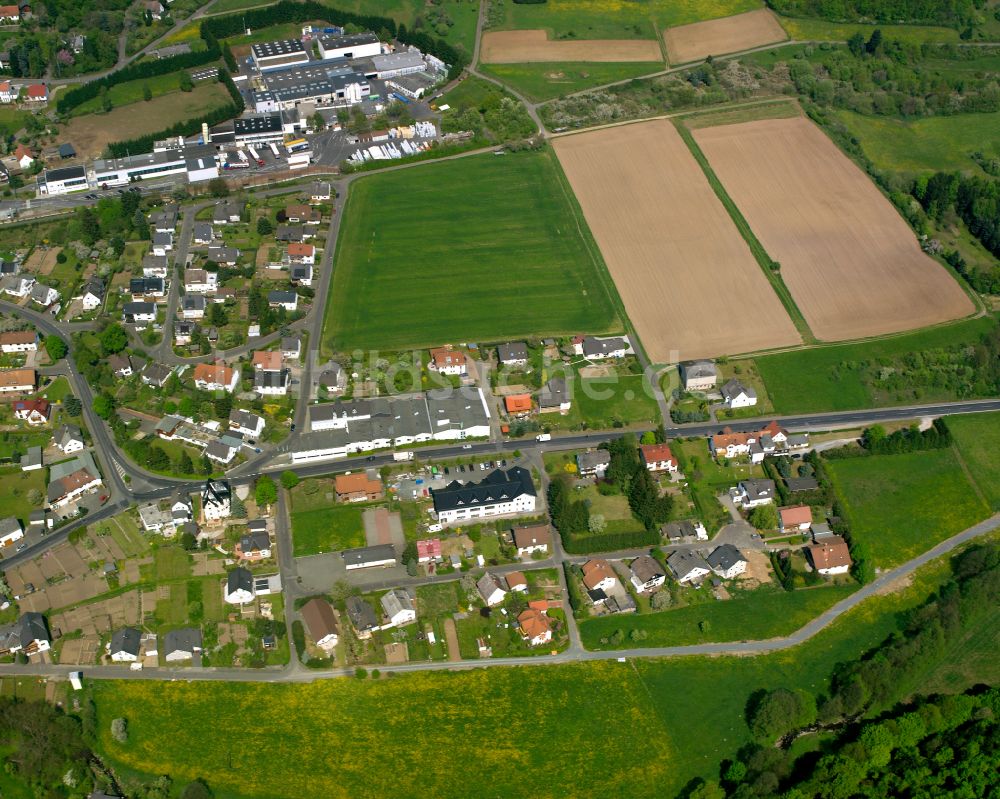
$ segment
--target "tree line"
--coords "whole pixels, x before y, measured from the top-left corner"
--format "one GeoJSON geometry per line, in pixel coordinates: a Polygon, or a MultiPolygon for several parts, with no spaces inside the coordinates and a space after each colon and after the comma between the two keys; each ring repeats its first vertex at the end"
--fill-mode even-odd
{"type": "Polygon", "coordinates": [[[768,0],[768,4],[779,13],[791,16],[814,17],[837,22],[876,22],[940,24],[953,27],[967,24],[975,15],[976,5],[973,0],[768,0]]]}
{"type": "Polygon", "coordinates": [[[888,434],[882,425],[874,425],[864,430],[859,441],[860,446],[851,445],[828,450],[823,455],[828,459],[842,459],[880,455],[887,455],[947,448],[953,444],[953,437],[944,418],[937,418],[927,430],[921,430],[915,424],[888,434]]]}

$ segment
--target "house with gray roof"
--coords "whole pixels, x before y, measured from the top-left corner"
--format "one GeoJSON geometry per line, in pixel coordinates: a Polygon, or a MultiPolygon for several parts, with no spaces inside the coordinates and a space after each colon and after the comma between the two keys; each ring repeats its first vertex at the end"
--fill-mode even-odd
{"type": "Polygon", "coordinates": [[[123,627],[113,633],[108,651],[112,662],[134,662],[138,660],[141,649],[141,631],[134,627],[123,627]]]}
{"type": "Polygon", "coordinates": [[[504,600],[507,593],[499,579],[488,571],[481,576],[477,582],[477,588],[481,597],[488,607],[492,607],[501,604],[504,600]]]}
{"type": "Polygon", "coordinates": [[[240,605],[252,602],[256,595],[254,587],[253,575],[247,568],[237,567],[228,573],[224,598],[227,603],[240,605]]]}
{"type": "Polygon", "coordinates": [[[511,342],[498,345],[497,350],[499,362],[503,365],[512,366],[523,366],[527,364],[528,360],[528,348],[526,342],[511,342]]]}
{"type": "Polygon", "coordinates": [[[685,391],[709,391],[715,388],[718,378],[718,369],[712,361],[706,360],[699,360],[680,364],[679,369],[682,385],[685,391]]]}
{"type": "Polygon", "coordinates": [[[591,450],[580,453],[576,456],[576,460],[578,473],[581,477],[595,477],[598,479],[603,479],[611,460],[610,454],[607,450],[601,449],[591,450]]]}
{"type": "Polygon", "coordinates": [[[665,581],[665,574],[663,569],[657,561],[649,556],[644,555],[634,559],[630,565],[630,581],[637,592],[642,593],[652,591],[662,586],[665,581]]]}
{"type": "Polygon", "coordinates": [[[203,646],[202,634],[200,628],[182,628],[169,631],[163,636],[162,649],[166,662],[171,663],[192,659],[197,654],[201,653],[203,646]]]}
{"type": "Polygon", "coordinates": [[[748,562],[737,548],[731,544],[724,544],[715,548],[709,555],[706,560],[713,572],[724,579],[732,579],[746,571],[748,562]]]}
{"type": "Polygon", "coordinates": [[[676,581],[683,584],[699,580],[711,572],[711,568],[702,556],[697,553],[686,550],[676,550],[667,557],[667,565],[676,581]]]}
{"type": "Polygon", "coordinates": [[[629,343],[622,337],[597,338],[592,336],[586,336],[582,342],[582,353],[586,358],[594,360],[617,358],[625,357],[629,349],[629,343]]]}
{"type": "Polygon", "coordinates": [[[347,615],[359,639],[365,639],[370,638],[373,631],[380,627],[374,611],[370,605],[359,596],[351,596],[346,599],[345,604],[347,615]]]}
{"type": "Polygon", "coordinates": [[[414,622],[416,618],[416,613],[412,598],[406,590],[396,588],[391,590],[382,596],[380,600],[384,614],[392,626],[399,627],[414,622]]]}

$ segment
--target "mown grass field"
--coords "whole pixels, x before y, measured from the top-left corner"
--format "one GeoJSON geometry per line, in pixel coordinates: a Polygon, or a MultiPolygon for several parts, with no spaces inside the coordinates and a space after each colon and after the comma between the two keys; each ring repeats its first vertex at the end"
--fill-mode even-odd
{"type": "Polygon", "coordinates": [[[333,505],[329,507],[293,512],[291,518],[294,553],[297,557],[364,546],[365,539],[362,515],[364,508],[356,505],[333,505]]]}
{"type": "Polygon", "coordinates": [[[498,27],[506,29],[547,29],[554,38],[599,39],[632,38],[658,38],[666,27],[729,16],[761,8],[764,4],[758,0],[650,0],[641,3],[627,2],[620,0],[550,0],[542,4],[528,4],[506,3],[507,14],[504,24],[498,27]]]}
{"type": "Polygon", "coordinates": [[[582,331],[597,332],[621,329],[606,270],[552,154],[547,151],[469,158],[364,178],[352,185],[337,248],[335,272],[324,323],[323,348],[328,352],[345,352],[358,348],[391,350],[528,335],[552,335],[582,331]]]}
{"type": "MultiPolygon", "coordinates": [[[[781,414],[847,410],[893,403],[879,400],[865,383],[856,367],[863,362],[876,363],[881,359],[897,358],[907,353],[961,344],[974,344],[995,325],[994,318],[988,316],[905,335],[853,344],[822,346],[757,357],[755,362],[773,402],[776,413],[781,414]]],[[[945,395],[940,397],[929,396],[926,401],[957,398],[945,395]]]]}
{"type": "Polygon", "coordinates": [[[973,479],[994,510],[1000,510],[1000,459],[996,456],[1000,448],[1000,413],[987,413],[947,417],[947,424],[953,435],[955,444],[973,479]]]}
{"type": "Polygon", "coordinates": [[[35,489],[44,497],[46,492],[46,469],[41,469],[24,472],[19,467],[15,467],[0,470],[0,479],[4,486],[4,490],[0,496],[0,518],[13,516],[19,518],[27,530],[28,515],[37,507],[32,503],[28,501],[28,493],[35,489]]]}
{"type": "Polygon", "coordinates": [[[30,112],[25,112],[12,108],[0,108],[0,132],[5,136],[12,136],[23,127],[30,116],[30,112]]]}
{"type": "Polygon", "coordinates": [[[627,62],[621,63],[583,62],[547,62],[545,63],[497,64],[481,65],[481,71],[502,81],[531,100],[540,102],[596,86],[649,74],[663,70],[665,65],[661,62],[627,62]]]}
{"type": "Polygon", "coordinates": [[[823,691],[834,664],[860,655],[896,629],[896,614],[921,602],[946,577],[947,567],[939,561],[920,571],[909,588],[870,599],[799,648],[764,657],[656,659],[546,667],[409,674],[379,681],[334,680],[303,684],[256,684],[132,681],[96,681],[91,685],[98,708],[99,750],[117,767],[150,775],[169,772],[177,785],[204,776],[219,799],[273,799],[296,796],[352,797],[432,795],[436,797],[560,797],[586,773],[588,789],[631,798],[674,796],[694,777],[717,777],[720,759],[732,756],[749,738],[743,710],[753,690],[781,686],[823,691]],[[504,733],[485,741],[468,732],[482,722],[483,707],[493,708],[503,720],[504,733]],[[205,735],[203,730],[229,727],[250,715],[268,718],[268,724],[242,726],[239,739],[205,735]],[[120,745],[110,738],[110,720],[120,716],[129,718],[129,742],[120,745]],[[455,779],[455,764],[477,763],[463,779],[455,779]],[[624,733],[608,735],[609,717],[624,733]]]}
{"type": "Polygon", "coordinates": [[[875,565],[884,568],[899,564],[927,550],[939,542],[987,517],[990,510],[970,482],[953,448],[894,455],[887,455],[830,461],[828,465],[837,491],[850,521],[852,537],[867,544],[875,565]]]}
{"type": "Polygon", "coordinates": [[[674,646],[702,643],[764,639],[789,635],[857,589],[857,585],[847,584],[792,591],[765,588],[739,594],[727,601],[704,602],[653,613],[628,616],[610,616],[585,620],[579,626],[584,647],[592,650],[614,648],[600,642],[618,629],[627,634],[620,648],[674,646]],[[645,631],[649,637],[634,642],[627,636],[633,630],[645,631]],[[707,623],[707,631],[701,631],[701,623],[707,623]]]}
{"type": "MultiPolygon", "coordinates": [[[[118,107],[144,101],[144,87],[148,86],[153,97],[180,91],[179,86],[180,73],[176,72],[113,85],[108,91],[108,96],[112,103],[113,107],[118,107]]],[[[101,100],[98,96],[73,109],[72,116],[79,116],[91,113],[95,113],[101,111],[101,100]]]]}
{"type": "Polygon", "coordinates": [[[907,43],[916,43],[931,42],[935,43],[959,41],[959,30],[943,27],[912,25],[872,25],[856,23],[835,23],[817,19],[784,17],[777,15],[779,22],[791,38],[802,41],[826,41],[843,42],[860,31],[867,39],[876,27],[880,29],[885,38],[898,40],[907,43]]]}
{"type": "Polygon", "coordinates": [[[1000,153],[1000,141],[995,134],[1000,128],[1000,112],[980,114],[962,114],[905,121],[893,118],[866,116],[847,111],[836,111],[835,115],[860,142],[864,152],[880,169],[909,173],[926,173],[940,171],[961,171],[981,176],[985,174],[970,156],[977,151],[988,157],[997,157],[1000,153]]]}

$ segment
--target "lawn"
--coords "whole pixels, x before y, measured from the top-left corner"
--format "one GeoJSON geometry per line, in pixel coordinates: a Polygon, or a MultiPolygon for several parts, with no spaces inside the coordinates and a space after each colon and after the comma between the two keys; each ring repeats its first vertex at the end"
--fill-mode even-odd
{"type": "Polygon", "coordinates": [[[629,663],[599,662],[552,667],[407,674],[380,681],[322,680],[307,684],[273,684],[204,682],[96,681],[91,685],[98,708],[99,751],[115,766],[149,775],[169,772],[178,785],[204,775],[219,799],[273,799],[295,796],[355,797],[393,795],[559,797],[585,773],[589,790],[616,796],[645,797],[675,796],[693,777],[717,778],[720,759],[731,757],[749,740],[743,712],[749,695],[760,688],[787,687],[823,691],[834,663],[857,657],[896,629],[898,613],[921,602],[944,579],[947,569],[940,562],[918,572],[911,588],[870,599],[802,646],[769,656],[635,660],[629,663]],[[205,736],[204,729],[229,728],[250,710],[268,715],[269,725],[244,728],[238,746],[224,736],[205,736]],[[504,721],[505,732],[486,745],[467,731],[482,722],[483,708],[492,708],[504,721]],[[110,738],[110,719],[127,716],[131,735],[125,745],[110,738]],[[455,780],[454,763],[477,763],[465,779],[455,780]],[[608,734],[608,717],[627,734],[608,734]],[[428,758],[426,752],[448,752],[447,758],[428,758]]]}
{"type": "Polygon", "coordinates": [[[960,39],[958,30],[943,27],[912,25],[871,25],[856,23],[834,23],[819,19],[795,18],[778,16],[779,22],[792,39],[803,41],[830,41],[843,42],[859,31],[868,39],[875,28],[879,28],[885,38],[898,40],[907,43],[940,42],[956,42],[960,39]]]}
{"type": "Polygon", "coordinates": [[[1000,413],[988,413],[947,417],[947,424],[952,433],[959,453],[970,471],[972,478],[994,510],[1000,510],[1000,459],[997,454],[1000,443],[1000,413]]]}
{"type": "Polygon", "coordinates": [[[593,62],[548,62],[544,63],[492,64],[480,66],[482,72],[493,76],[532,101],[540,102],[597,86],[650,74],[664,69],[664,62],[629,62],[615,63],[593,62]]]}
{"type": "Polygon", "coordinates": [[[629,616],[609,616],[585,620],[580,623],[581,638],[585,647],[592,650],[615,648],[600,641],[620,629],[625,633],[622,648],[673,646],[703,643],[763,639],[788,635],[801,627],[839,601],[854,592],[859,586],[852,584],[788,591],[775,588],[765,588],[739,593],[729,600],[704,602],[659,612],[629,616]],[[629,636],[632,630],[645,631],[649,637],[634,642],[629,636]],[[704,633],[700,626],[707,622],[708,628],[704,633]]]}
{"type": "Polygon", "coordinates": [[[46,478],[47,469],[41,469],[24,472],[18,466],[11,469],[0,469],[0,479],[3,483],[5,489],[0,494],[0,519],[12,516],[19,518],[26,530],[28,523],[28,518],[31,512],[40,507],[40,503],[29,502],[28,495],[33,490],[38,491],[44,502],[47,487],[46,478]]]}
{"type": "Polygon", "coordinates": [[[12,136],[24,127],[28,118],[31,116],[30,112],[20,111],[13,108],[0,108],[0,132],[5,137],[12,136]]]}
{"type": "Polygon", "coordinates": [[[828,461],[829,470],[851,526],[851,533],[854,538],[867,544],[877,567],[886,568],[903,562],[929,549],[936,544],[987,517],[990,510],[969,481],[953,448],[920,452],[828,461]]]}
{"type": "MultiPolygon", "coordinates": [[[[179,71],[167,74],[117,84],[108,89],[108,96],[114,108],[138,102],[144,101],[144,88],[148,86],[153,97],[179,91],[179,71]]],[[[87,101],[74,109],[71,115],[76,116],[99,112],[102,106],[101,98],[97,97],[87,101]]]]}
{"type": "Polygon", "coordinates": [[[530,335],[558,335],[584,330],[593,333],[622,329],[616,311],[617,297],[596,247],[551,152],[547,150],[497,156],[485,155],[367,177],[352,184],[336,254],[336,267],[324,324],[323,347],[327,352],[347,352],[356,348],[392,350],[530,335]]]}
{"type": "Polygon", "coordinates": [[[653,395],[653,389],[644,375],[619,375],[606,378],[577,378],[574,384],[572,409],[566,417],[553,417],[554,422],[562,419],[569,425],[583,421],[591,428],[611,428],[616,422],[622,425],[643,425],[651,429],[657,426],[660,420],[659,407],[653,395]]]}
{"type": "Polygon", "coordinates": [[[39,392],[39,396],[46,398],[52,403],[56,403],[60,402],[72,393],[68,380],[61,376],[57,378],[47,387],[43,391],[39,392]]]}
{"type": "Polygon", "coordinates": [[[640,3],[623,3],[618,0],[551,0],[543,4],[506,3],[507,13],[505,23],[498,27],[510,29],[547,29],[554,38],[592,39],[621,38],[657,38],[666,27],[734,15],[763,7],[761,0],[650,0],[640,3]]]}
{"type": "Polygon", "coordinates": [[[187,552],[179,547],[170,545],[157,547],[153,555],[153,577],[156,582],[181,579],[191,575],[191,559],[187,552]]]}
{"type": "Polygon", "coordinates": [[[362,516],[365,506],[349,504],[291,512],[291,520],[295,557],[365,546],[365,537],[362,516]]]}
{"type": "MultiPolygon", "coordinates": [[[[996,324],[993,317],[988,316],[895,337],[851,344],[814,347],[758,357],[754,360],[778,414],[803,413],[846,410],[896,404],[903,401],[881,396],[872,389],[869,379],[869,367],[883,360],[886,366],[905,355],[929,349],[975,343],[996,324]]],[[[941,396],[929,393],[923,401],[958,399],[953,395],[941,391],[941,396]]]]}
{"type": "Polygon", "coordinates": [[[995,134],[1000,128],[1000,112],[977,114],[960,114],[913,120],[866,116],[847,111],[835,111],[836,118],[845,125],[860,142],[864,152],[879,169],[910,173],[927,173],[939,171],[959,171],[984,176],[983,170],[969,157],[975,152],[981,152],[987,157],[1000,157],[1000,141],[995,134]]]}

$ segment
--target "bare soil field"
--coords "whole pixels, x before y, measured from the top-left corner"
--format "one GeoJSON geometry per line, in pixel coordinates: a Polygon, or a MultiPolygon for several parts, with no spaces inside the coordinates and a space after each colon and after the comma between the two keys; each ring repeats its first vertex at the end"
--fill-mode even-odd
{"type": "Polygon", "coordinates": [[[973,303],[943,267],[921,251],[914,233],[868,178],[810,120],[801,118],[764,120],[695,130],[693,136],[727,191],[770,256],[781,264],[781,275],[814,334],[824,341],[874,336],[918,328],[966,316],[974,311],[973,303]]]}
{"type": "Polygon", "coordinates": [[[740,353],[800,343],[800,337],[768,281],[676,129],[666,120],[651,121],[556,138],[553,145],[649,357],[656,363],[740,353]]]}
{"type": "Polygon", "coordinates": [[[633,62],[663,61],[663,55],[658,43],[653,40],[610,39],[606,40],[549,40],[545,30],[514,30],[489,32],[483,34],[481,46],[481,61],[486,63],[575,62],[633,62]]]}
{"type": "Polygon", "coordinates": [[[717,56],[749,49],[786,40],[788,36],[771,11],[763,8],[738,15],[669,28],[664,33],[669,63],[678,64],[701,60],[710,55],[717,56]]]}
{"type": "Polygon", "coordinates": [[[105,114],[89,114],[71,119],[61,130],[62,139],[72,141],[80,158],[86,159],[99,157],[110,142],[130,139],[167,128],[179,120],[200,116],[215,108],[226,104],[229,100],[228,91],[215,80],[197,83],[192,93],[176,92],[159,96],[151,100],[134,103],[115,108],[105,114]]]}

